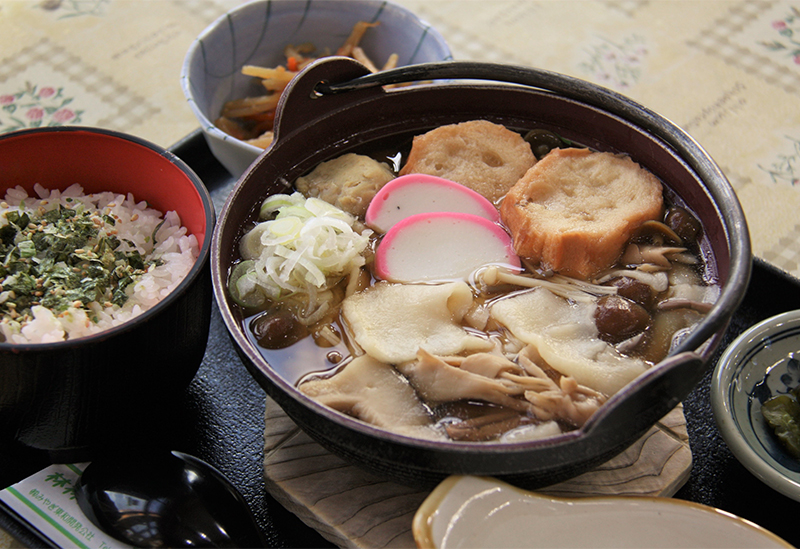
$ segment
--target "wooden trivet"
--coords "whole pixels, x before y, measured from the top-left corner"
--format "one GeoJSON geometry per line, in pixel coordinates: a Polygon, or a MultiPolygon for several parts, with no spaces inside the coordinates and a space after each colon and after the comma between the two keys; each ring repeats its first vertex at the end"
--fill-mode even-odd
{"type": "MultiPolygon", "coordinates": [[[[414,514],[429,492],[388,481],[352,465],[335,456],[308,437],[283,411],[275,402],[267,397],[265,432],[265,453],[264,468],[267,491],[281,504],[332,543],[344,548],[375,548],[416,547],[410,527],[414,514]]],[[[607,495],[671,496],[689,479],[692,460],[683,410],[680,405],[666,416],[638,441],[624,452],[593,470],[570,480],[542,489],[541,493],[563,497],[577,497],[607,495]]]]}

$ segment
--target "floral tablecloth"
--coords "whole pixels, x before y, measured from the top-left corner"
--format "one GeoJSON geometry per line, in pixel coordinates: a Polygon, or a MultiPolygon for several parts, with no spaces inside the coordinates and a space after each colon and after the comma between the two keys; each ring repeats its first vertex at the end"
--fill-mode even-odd
{"type": "MultiPolygon", "coordinates": [[[[674,121],[693,135],[722,167],[743,204],[751,231],[754,254],[800,277],[800,112],[800,0],[397,0],[437,28],[449,42],[455,58],[499,62],[540,67],[593,81],[625,94],[674,121]]],[[[124,131],[168,147],[198,126],[180,90],[179,75],[184,56],[195,35],[223,13],[241,2],[236,0],[0,0],[0,133],[44,125],[81,124],[124,131]]]]}
{"type": "MultiPolygon", "coordinates": [[[[800,275],[800,94],[800,3],[787,0],[433,0],[398,0],[442,32],[457,59],[472,59],[535,66],[576,76],[620,91],[677,123],[694,136],[723,168],[743,203],[752,234],[754,253],[795,275],[800,275]]],[[[122,130],[167,147],[198,126],[180,91],[179,75],[185,53],[196,34],[239,1],[235,0],[0,0],[0,132],[49,124],[82,124],[122,130]]]]}

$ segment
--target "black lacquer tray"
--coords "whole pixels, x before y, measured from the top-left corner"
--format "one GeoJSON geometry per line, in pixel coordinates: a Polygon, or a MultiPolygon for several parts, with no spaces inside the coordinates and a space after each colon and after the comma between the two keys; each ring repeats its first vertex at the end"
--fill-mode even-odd
{"type": "MultiPolygon", "coordinates": [[[[266,492],[262,473],[265,393],[244,367],[233,347],[216,307],[212,311],[211,332],[204,361],[185,395],[178,395],[180,412],[158,433],[154,433],[154,441],[168,439],[172,448],[200,457],[220,469],[240,491],[249,504],[270,547],[333,547],[330,543],[287,511],[266,492]]],[[[800,533],[796,522],[800,504],[763,484],[737,461],[722,439],[716,427],[709,399],[710,379],[716,359],[734,338],[756,322],[782,312],[800,308],[800,280],[756,258],[748,290],[705,377],[683,403],[693,458],[691,477],[674,497],[715,507],[742,517],[766,528],[795,546],[800,546],[800,533]]],[[[235,181],[215,159],[198,130],[170,148],[206,182],[218,212],[235,181]]],[[[0,447],[0,488],[14,484],[48,465],[47,461],[18,448],[0,447]]],[[[0,525],[25,545],[32,547],[53,546],[26,524],[18,521],[0,506],[0,525]]]]}

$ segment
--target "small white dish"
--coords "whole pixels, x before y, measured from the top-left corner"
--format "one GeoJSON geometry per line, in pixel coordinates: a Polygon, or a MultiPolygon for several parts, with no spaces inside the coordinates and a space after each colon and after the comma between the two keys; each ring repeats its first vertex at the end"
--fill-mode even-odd
{"type": "Polygon", "coordinates": [[[406,8],[384,0],[256,0],[241,5],[224,14],[202,32],[190,46],[182,66],[181,85],[189,105],[198,120],[211,152],[232,175],[238,178],[261,153],[262,149],[230,136],[214,126],[213,121],[218,117],[224,102],[264,93],[264,89],[254,82],[253,78],[240,74],[244,64],[272,67],[285,63],[284,49],[287,44],[313,43],[317,50],[336,52],[358,21],[378,22],[379,26],[364,35],[361,45],[368,57],[381,66],[393,52],[398,55],[398,66],[452,59],[450,50],[441,34],[406,8]]]}
{"type": "Polygon", "coordinates": [[[754,475],[770,487],[790,498],[800,501],[800,461],[790,456],[776,439],[761,412],[761,404],[772,397],[789,391],[800,384],[800,311],[790,311],[762,321],[741,334],[721,355],[711,382],[711,404],[719,431],[735,457],[754,475]]]}
{"type": "Polygon", "coordinates": [[[543,547],[627,548],[732,547],[792,547],[788,543],[765,529],[738,517],[714,508],[681,500],[653,497],[621,496],[590,497],[577,499],[553,497],[520,489],[491,478],[468,476],[453,476],[442,482],[425,500],[414,517],[413,530],[415,541],[420,549],[543,547]]]}

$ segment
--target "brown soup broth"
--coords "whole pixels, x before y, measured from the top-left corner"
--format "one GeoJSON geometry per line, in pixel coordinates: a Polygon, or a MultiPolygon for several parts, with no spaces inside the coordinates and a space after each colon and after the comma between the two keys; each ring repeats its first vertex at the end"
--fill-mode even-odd
{"type": "MultiPolygon", "coordinates": [[[[264,312],[240,308],[243,328],[254,347],[259,350],[271,367],[288,382],[297,385],[305,379],[330,376],[346,365],[352,356],[344,341],[332,346],[310,334],[299,339],[290,345],[280,348],[268,348],[260,343],[252,328],[253,322],[264,312]]],[[[387,164],[396,175],[404,163],[410,150],[414,134],[390,136],[341,151],[337,155],[353,152],[367,156],[387,164]]],[[[459,402],[444,404],[430,411],[438,421],[448,422],[472,418],[503,411],[501,407],[480,402],[459,402]]],[[[668,352],[672,333],[659,333],[657,327],[650,328],[644,336],[645,343],[628,353],[654,363],[662,359],[668,352]]],[[[706,285],[716,284],[716,274],[709,270],[710,247],[706,238],[703,234],[698,242],[689,247],[688,251],[699,259],[698,265],[691,267],[706,285]]],[[[665,209],[674,206],[685,207],[684,202],[664,183],[665,209]]],[[[320,322],[329,326],[340,335],[344,335],[345,329],[337,313],[320,322]]],[[[671,330],[672,322],[661,322],[665,331],[671,330]]],[[[497,299],[497,295],[478,297],[478,300],[497,299]]],[[[580,147],[579,143],[565,143],[564,146],[580,147]]],[[[528,131],[520,130],[523,135],[528,131]]],[[[378,242],[376,237],[373,246],[378,242]]]]}

